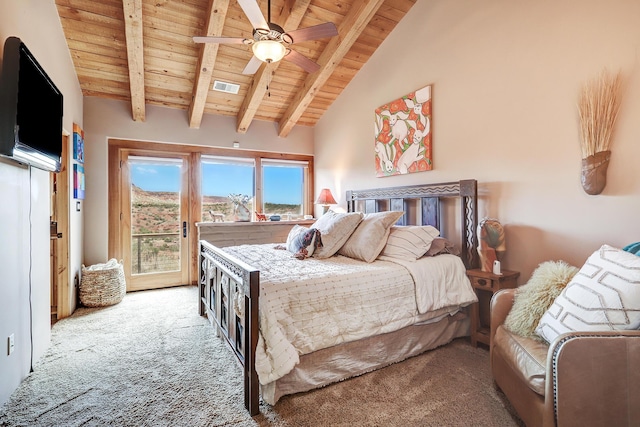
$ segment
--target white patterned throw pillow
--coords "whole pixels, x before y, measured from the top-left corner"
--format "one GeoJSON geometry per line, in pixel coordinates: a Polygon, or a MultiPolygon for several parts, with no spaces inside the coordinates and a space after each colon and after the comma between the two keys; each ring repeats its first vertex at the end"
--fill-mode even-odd
{"type": "Polygon", "coordinates": [[[416,260],[424,255],[429,250],[434,239],[441,234],[435,227],[429,226],[392,226],[387,242],[380,255],[405,260],[416,260]]]}
{"type": "Polygon", "coordinates": [[[640,328],[640,257],[608,245],[603,245],[600,249],[592,254],[542,317],[535,332],[550,343],[562,333],[574,331],[592,331],[631,330],[640,328]]]}

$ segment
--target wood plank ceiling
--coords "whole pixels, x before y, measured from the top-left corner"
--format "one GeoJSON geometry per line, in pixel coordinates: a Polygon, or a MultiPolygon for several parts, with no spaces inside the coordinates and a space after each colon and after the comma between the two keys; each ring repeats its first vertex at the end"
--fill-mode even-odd
{"type": "MultiPolygon", "coordinates": [[[[239,44],[195,44],[193,36],[217,36],[251,38],[253,27],[235,0],[56,0],[57,8],[81,87],[84,95],[123,100],[131,103],[132,120],[145,121],[145,105],[156,105],[186,110],[190,127],[199,128],[203,113],[236,116],[238,133],[245,133],[253,120],[277,121],[280,137],[286,137],[295,125],[313,126],[417,0],[271,0],[271,21],[290,31],[329,22],[334,22],[338,29],[338,37],[295,43],[291,48],[320,64],[320,70],[309,74],[287,60],[262,65],[255,75],[243,75],[242,71],[252,56],[251,46],[239,44]],[[214,80],[240,85],[238,95],[211,90],[214,80]]],[[[266,0],[257,0],[265,19],[268,15],[266,0]]]]}

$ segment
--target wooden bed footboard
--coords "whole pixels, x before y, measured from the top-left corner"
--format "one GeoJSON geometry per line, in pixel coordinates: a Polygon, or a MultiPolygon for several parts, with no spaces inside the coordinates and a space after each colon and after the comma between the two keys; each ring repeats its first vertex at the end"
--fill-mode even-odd
{"type": "Polygon", "coordinates": [[[205,241],[200,241],[199,268],[199,314],[207,317],[216,329],[218,335],[225,339],[243,367],[245,406],[252,416],[259,413],[259,382],[255,367],[255,359],[259,328],[258,315],[260,280],[259,271],[205,241]]]}
{"type": "MultiPolygon", "coordinates": [[[[256,352],[259,330],[259,314],[260,272],[242,261],[228,254],[206,241],[201,239],[199,249],[199,314],[206,316],[216,329],[218,335],[223,337],[233,351],[243,368],[245,406],[252,416],[259,414],[259,383],[255,365],[256,352]]],[[[461,257],[467,269],[476,267],[478,263],[477,244],[477,182],[473,180],[464,180],[455,182],[353,191],[347,191],[347,205],[350,212],[358,210],[368,213],[383,210],[400,210],[408,212],[411,201],[418,201],[420,213],[415,225],[431,225],[439,229],[441,225],[441,199],[450,198],[458,198],[460,207],[457,214],[461,219],[460,240],[455,242],[461,249],[461,257]]],[[[406,214],[398,221],[398,225],[408,225],[408,215],[406,214]]]]}

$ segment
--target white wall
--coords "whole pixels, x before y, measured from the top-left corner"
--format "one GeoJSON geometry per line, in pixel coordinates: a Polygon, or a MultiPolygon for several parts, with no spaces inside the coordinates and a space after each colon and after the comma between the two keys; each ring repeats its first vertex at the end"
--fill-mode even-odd
{"type": "Polygon", "coordinates": [[[471,178],[479,180],[480,215],[498,218],[506,228],[507,252],[502,267],[522,271],[520,283],[524,283],[540,261],[562,259],[580,267],[589,254],[605,243],[620,247],[640,239],[640,222],[636,219],[640,206],[640,168],[636,167],[640,152],[640,71],[638,60],[640,49],[640,2],[633,0],[547,0],[531,2],[504,0],[419,0],[315,127],[316,188],[330,187],[344,205],[344,190],[442,182],[471,178]],[[428,84],[433,84],[433,171],[375,179],[373,123],[375,108],[428,84]],[[576,107],[580,85],[599,74],[605,66],[614,71],[621,69],[628,82],[612,149],[607,186],[600,196],[587,196],[580,186],[581,159],[576,107]]]}
{"type": "Polygon", "coordinates": [[[240,134],[235,131],[236,117],[205,115],[199,129],[188,128],[187,111],[147,105],[145,122],[134,122],[131,117],[131,106],[127,102],[88,97],[84,101],[86,198],[84,203],[85,217],[85,264],[89,265],[108,260],[108,175],[107,171],[108,153],[108,138],[114,138],[232,148],[234,141],[239,141],[241,150],[257,150],[282,153],[313,154],[313,128],[296,126],[287,138],[278,137],[275,123],[254,120],[246,134],[240,134]]]}
{"type": "MultiPolygon", "coordinates": [[[[50,314],[49,219],[50,209],[49,186],[49,173],[36,169],[29,169],[7,162],[0,162],[0,261],[0,381],[0,404],[6,401],[12,392],[29,373],[31,362],[31,332],[33,336],[33,362],[37,361],[47,349],[50,339],[50,314]],[[7,355],[7,337],[14,333],[16,349],[11,355],[7,355]]],[[[3,46],[7,37],[16,36],[21,38],[64,95],[64,128],[71,132],[73,122],[82,123],[82,96],[53,0],[2,0],[0,4],[0,40],[3,46]]],[[[81,216],[71,214],[70,238],[71,278],[79,269],[81,258],[81,216]]]]}

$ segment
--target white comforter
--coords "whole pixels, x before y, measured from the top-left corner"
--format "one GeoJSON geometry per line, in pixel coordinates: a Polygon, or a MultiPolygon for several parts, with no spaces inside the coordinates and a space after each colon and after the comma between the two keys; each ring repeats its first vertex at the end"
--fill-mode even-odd
{"type": "Polygon", "coordinates": [[[312,258],[297,260],[287,251],[274,249],[274,244],[229,247],[222,249],[260,270],[260,331],[256,357],[256,369],[261,384],[267,384],[289,373],[299,361],[299,355],[342,343],[396,330],[415,323],[423,313],[445,307],[465,306],[477,300],[466,274],[462,261],[457,256],[443,255],[401,265],[396,262],[378,260],[370,264],[342,256],[319,260],[312,258]]]}

